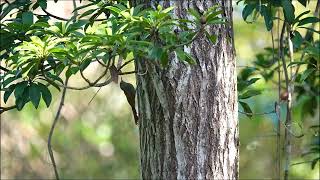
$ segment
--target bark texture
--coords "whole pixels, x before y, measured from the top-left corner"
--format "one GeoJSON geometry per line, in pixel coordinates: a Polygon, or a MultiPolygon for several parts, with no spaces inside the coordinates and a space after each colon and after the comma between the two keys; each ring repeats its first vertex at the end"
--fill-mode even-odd
{"type": "MultiPolygon", "coordinates": [[[[185,51],[190,52],[197,61],[197,65],[190,66],[178,60],[173,54],[167,69],[163,69],[159,66],[144,60],[136,62],[136,69],[142,72],[147,69],[147,75],[137,75],[137,89],[139,117],[141,160],[141,174],[143,179],[238,179],[238,147],[239,143],[238,134],[237,97],[235,65],[232,25],[219,25],[210,28],[210,32],[219,36],[215,46],[203,36],[195,40],[190,47],[184,47],[185,51]]],[[[185,1],[168,1],[162,2],[164,6],[175,6],[174,14],[178,17],[187,19],[187,9],[193,8],[201,12],[217,3],[221,6],[224,12],[223,16],[232,24],[232,0],[183,0],[185,1]]],[[[150,1],[142,1],[150,5],[150,1]]]]}

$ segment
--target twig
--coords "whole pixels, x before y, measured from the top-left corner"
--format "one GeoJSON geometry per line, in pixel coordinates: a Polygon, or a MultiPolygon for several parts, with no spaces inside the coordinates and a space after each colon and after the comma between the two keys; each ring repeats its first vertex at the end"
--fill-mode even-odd
{"type": "MultiPolygon", "coordinates": [[[[56,84],[60,87],[65,88],[72,90],[83,90],[88,89],[92,87],[102,87],[107,85],[111,83],[112,81],[112,79],[110,78],[105,81],[106,82],[101,83],[97,83],[95,84],[94,82],[94,85],[91,85],[80,87],[66,86],[62,84],[58,84],[58,83],[56,84]]],[[[52,81],[51,79],[47,78],[45,79],[47,80],[50,81],[48,80],[52,81]]]]}
{"type": "Polygon", "coordinates": [[[299,165],[301,164],[314,162],[311,160],[309,161],[300,162],[296,163],[290,165],[292,166],[299,165]]]}
{"type": "Polygon", "coordinates": [[[107,70],[106,70],[104,74],[99,77],[96,81],[91,84],[93,85],[89,85],[82,87],[77,87],[67,86],[63,84],[55,83],[54,80],[46,76],[44,72],[42,72],[43,75],[46,80],[51,84],[56,84],[60,87],[69,89],[74,90],[83,90],[88,89],[92,87],[101,87],[107,85],[112,82],[112,79],[110,78],[106,80],[106,81],[102,83],[98,83],[98,80],[99,82],[101,78],[102,80],[102,77],[106,74],[107,70]]]}
{"type": "MultiPolygon", "coordinates": [[[[48,149],[51,161],[53,166],[56,179],[59,180],[59,175],[57,169],[57,168],[54,157],[51,145],[51,141],[55,126],[59,118],[61,111],[62,107],[64,104],[65,97],[67,88],[64,88],[62,94],[59,106],[55,117],[49,133],[48,142],[48,149]]],[[[67,86],[69,78],[66,78],[64,85],[67,86]]]]}
{"type": "MultiPolygon", "coordinates": [[[[55,15],[47,11],[43,8],[40,8],[47,14],[45,15],[37,14],[33,13],[36,15],[42,16],[46,16],[46,15],[54,18],[60,20],[64,21],[68,21],[71,19],[69,19],[55,15]]],[[[96,19],[93,21],[104,21],[109,19],[105,18],[103,19],[96,19]]],[[[80,19],[83,20],[89,20],[87,19],[80,19]]]]}
{"type": "Polygon", "coordinates": [[[74,16],[74,21],[76,21],[76,17],[78,16],[78,11],[76,10],[77,6],[76,4],[76,0],[73,0],[74,16]]]}
{"type": "Polygon", "coordinates": [[[253,113],[249,113],[240,111],[237,111],[242,114],[249,115],[254,115],[252,116],[257,115],[263,115],[272,114],[276,112],[273,110],[269,112],[253,113]]]}
{"type": "Polygon", "coordinates": [[[80,74],[83,79],[91,86],[92,86],[92,82],[90,82],[90,80],[85,77],[82,70],[80,70],[80,74]]]}
{"type": "Polygon", "coordinates": [[[103,87],[100,87],[95,93],[93,97],[92,97],[88,103],[89,106],[90,104],[96,96],[101,89],[103,87]]]}
{"type": "Polygon", "coordinates": [[[97,62],[104,67],[109,68],[110,66],[110,64],[111,60],[108,61],[108,64],[105,64],[102,62],[96,57],[97,62]]]}
{"type": "MultiPolygon", "coordinates": [[[[280,44],[281,58],[284,72],[285,78],[285,80],[286,90],[288,94],[287,105],[286,110],[287,108],[285,127],[286,127],[285,132],[285,165],[284,176],[284,180],[288,180],[289,170],[290,161],[291,153],[291,132],[290,134],[291,128],[291,120],[292,122],[291,115],[291,102],[292,94],[289,82],[291,82],[290,81],[286,64],[284,52],[284,46],[283,48],[284,40],[284,35],[286,27],[286,22],[284,22],[283,25],[280,37],[280,44]]],[[[290,38],[289,36],[288,39],[290,38]]]]}
{"type": "Polygon", "coordinates": [[[132,60],[129,60],[122,65],[118,68],[119,71],[128,64],[133,61],[134,61],[134,59],[130,59],[132,60]]]}
{"type": "MultiPolygon", "coordinates": [[[[296,138],[300,138],[304,136],[304,134],[303,133],[299,135],[296,135],[296,134],[292,132],[291,128],[288,128],[288,126],[280,120],[280,107],[278,103],[276,101],[275,104],[275,112],[277,116],[278,120],[279,119],[278,123],[279,121],[279,127],[281,127],[281,123],[288,132],[289,133],[296,138]]],[[[280,152],[279,153],[278,151],[279,155],[281,155],[280,152]]],[[[280,134],[279,135],[280,137],[280,134]]]]}
{"type": "Polygon", "coordinates": [[[3,112],[8,111],[16,108],[16,105],[12,105],[14,106],[4,107],[0,107],[0,114],[5,113],[3,112]]]}
{"type": "MultiPolygon", "coordinates": [[[[281,85],[280,72],[280,60],[279,56],[277,59],[278,65],[279,68],[277,68],[278,74],[278,84],[277,82],[278,88],[278,103],[276,101],[274,111],[276,112],[277,116],[277,124],[276,135],[277,133],[276,142],[276,179],[280,179],[281,173],[281,152],[280,147],[281,139],[281,135],[280,130],[281,132],[280,125],[280,120],[281,122],[280,115],[280,108],[278,104],[279,103],[280,103],[281,85]]],[[[275,60],[275,55],[274,53],[275,47],[273,31],[273,27],[271,30],[272,46],[272,53],[273,63],[275,60]]],[[[279,29],[279,25],[278,28],[279,29]]],[[[277,31],[279,32],[279,30],[277,31]]],[[[278,21],[279,23],[279,20],[278,21]]]]}
{"type": "Polygon", "coordinates": [[[55,15],[50,13],[43,8],[41,8],[46,14],[47,15],[56,19],[64,21],[69,21],[69,19],[61,17],[55,15]]]}
{"type": "Polygon", "coordinates": [[[130,71],[128,72],[121,72],[117,74],[119,75],[125,75],[139,73],[136,71],[130,71]]]}

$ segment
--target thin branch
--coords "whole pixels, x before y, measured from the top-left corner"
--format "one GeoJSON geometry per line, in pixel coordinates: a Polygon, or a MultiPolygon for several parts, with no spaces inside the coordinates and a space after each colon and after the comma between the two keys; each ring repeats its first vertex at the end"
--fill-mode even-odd
{"type": "MultiPolygon", "coordinates": [[[[280,44],[281,58],[284,72],[285,78],[285,80],[286,90],[288,94],[287,105],[286,109],[287,109],[286,115],[285,128],[286,126],[285,133],[285,165],[284,176],[284,180],[288,180],[290,164],[291,152],[291,127],[292,119],[291,114],[292,98],[292,94],[289,76],[285,59],[284,50],[284,34],[287,26],[286,21],[283,25],[280,37],[280,44]]],[[[288,41],[290,41],[290,37],[288,37],[288,41]]],[[[292,58],[291,56],[291,52],[290,55],[291,59],[292,58]]],[[[288,31],[290,30],[289,28],[288,31]]]]}
{"type": "MultiPolygon", "coordinates": [[[[58,105],[58,109],[52,125],[49,133],[48,142],[48,149],[51,161],[53,166],[56,179],[59,180],[59,176],[56,164],[54,157],[54,156],[51,145],[51,141],[55,126],[59,118],[61,111],[62,108],[64,104],[66,92],[67,88],[64,88],[62,94],[59,106],[58,105]]],[[[69,78],[66,78],[64,85],[67,86],[69,78]]]]}
{"type": "MultiPolygon", "coordinates": [[[[47,11],[43,8],[41,8],[46,14],[47,15],[43,15],[34,13],[35,15],[44,16],[49,16],[59,20],[65,21],[69,21],[71,19],[69,19],[55,15],[47,11]]],[[[104,21],[109,19],[105,18],[103,19],[96,19],[93,21],[104,21]]],[[[80,19],[83,20],[89,20],[87,19],[80,19]]]]}
{"type": "Polygon", "coordinates": [[[62,84],[56,83],[55,82],[54,80],[46,76],[44,72],[42,70],[42,74],[45,79],[51,84],[57,84],[60,87],[69,89],[74,90],[83,90],[88,89],[92,87],[101,87],[107,85],[112,82],[112,79],[110,78],[106,80],[106,81],[102,83],[98,83],[105,75],[107,73],[107,69],[104,74],[103,74],[97,79],[96,80],[96,81],[91,84],[93,85],[90,85],[82,87],[77,87],[67,86],[62,84]]]}
{"type": "Polygon", "coordinates": [[[46,14],[47,15],[56,19],[64,21],[69,21],[69,19],[61,17],[55,15],[50,13],[43,8],[41,8],[46,14]]]}
{"type": "Polygon", "coordinates": [[[139,73],[136,71],[130,71],[128,72],[121,72],[117,74],[119,75],[125,75],[139,73]]]}
{"type": "Polygon", "coordinates": [[[76,20],[76,18],[78,15],[78,10],[76,10],[77,6],[76,4],[76,0],[73,0],[74,16],[74,20],[76,20]]]}
{"type": "Polygon", "coordinates": [[[0,114],[1,114],[5,112],[16,108],[16,105],[12,105],[14,106],[4,107],[0,107],[0,114]]]}
{"type": "MultiPolygon", "coordinates": [[[[281,137],[280,130],[281,132],[280,125],[280,106],[277,104],[280,103],[281,85],[280,72],[280,68],[278,68],[277,67],[278,73],[278,93],[279,101],[275,103],[275,107],[274,111],[276,112],[277,116],[277,124],[276,135],[277,133],[276,142],[276,163],[276,179],[280,179],[281,173],[281,152],[280,147],[281,141],[281,137]]],[[[275,48],[275,42],[273,32],[273,28],[271,29],[272,47],[272,53],[273,63],[275,60],[275,52],[274,54],[275,48]]],[[[277,59],[278,65],[280,67],[280,65],[279,58],[277,59]]]]}
{"type": "MultiPolygon", "coordinates": [[[[66,88],[72,90],[83,90],[88,89],[92,87],[102,87],[107,85],[111,83],[112,81],[112,79],[110,78],[105,81],[106,82],[101,83],[97,83],[93,85],[89,86],[91,85],[81,87],[65,86],[66,85],[56,83],[59,87],[66,88]]],[[[53,80],[47,77],[45,77],[48,82],[52,81],[50,82],[54,81],[53,80]]]]}
{"type": "Polygon", "coordinates": [[[109,60],[107,65],[102,62],[96,57],[97,62],[104,67],[109,68],[110,64],[110,60],[109,60]]]}
{"type": "Polygon", "coordinates": [[[272,114],[276,112],[273,110],[269,112],[253,113],[249,113],[240,111],[237,111],[242,114],[249,115],[254,115],[252,116],[257,115],[263,115],[272,114]]]}
{"type": "Polygon", "coordinates": [[[80,70],[80,74],[83,79],[91,86],[92,86],[92,82],[90,82],[90,80],[85,77],[82,70],[80,70]]]}
{"type": "Polygon", "coordinates": [[[132,60],[129,60],[123,64],[118,68],[119,71],[123,68],[128,64],[132,62],[133,60],[134,62],[134,59],[130,59],[132,60]]]}
{"type": "Polygon", "coordinates": [[[93,97],[92,97],[88,103],[89,106],[90,104],[96,96],[101,89],[103,87],[100,87],[95,93],[93,97]]]}
{"type": "Polygon", "coordinates": [[[311,160],[309,161],[300,162],[292,164],[290,165],[292,166],[298,165],[302,164],[314,162],[311,160]]]}

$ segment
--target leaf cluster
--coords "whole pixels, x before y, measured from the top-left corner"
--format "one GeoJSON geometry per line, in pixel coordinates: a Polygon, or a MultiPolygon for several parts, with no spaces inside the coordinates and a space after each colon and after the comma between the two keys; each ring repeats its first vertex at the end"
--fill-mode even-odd
{"type": "Polygon", "coordinates": [[[190,54],[186,53],[183,49],[190,44],[200,36],[205,35],[214,44],[216,40],[216,34],[208,34],[207,27],[214,25],[222,25],[226,23],[222,18],[219,6],[214,6],[202,14],[192,9],[189,12],[193,19],[179,19],[174,17],[172,11],[173,7],[165,8],[159,6],[155,9],[146,9],[141,6],[131,7],[128,1],[93,1],[74,9],[74,16],[68,19],[49,13],[46,0],[28,1],[17,0],[10,3],[1,3],[1,41],[0,58],[4,65],[4,73],[1,77],[1,89],[5,94],[5,103],[13,93],[15,100],[15,105],[20,111],[26,103],[31,102],[37,109],[41,97],[49,107],[52,97],[49,86],[52,86],[59,90],[63,85],[62,75],[68,78],[78,74],[89,84],[85,87],[68,87],[72,89],[85,89],[91,87],[99,87],[109,84],[109,80],[99,83],[108,73],[114,81],[119,75],[128,73],[121,70],[132,60],[137,61],[137,57],[146,59],[151,62],[158,63],[165,68],[169,63],[170,54],[175,53],[179,60],[192,65],[196,62],[190,54]],[[104,70],[101,76],[92,82],[83,73],[88,66],[93,63],[99,63],[104,70]],[[47,15],[40,15],[34,12],[40,9],[47,15]],[[50,19],[59,20],[53,23],[50,19]],[[117,60],[119,65],[115,66],[117,60]]]}

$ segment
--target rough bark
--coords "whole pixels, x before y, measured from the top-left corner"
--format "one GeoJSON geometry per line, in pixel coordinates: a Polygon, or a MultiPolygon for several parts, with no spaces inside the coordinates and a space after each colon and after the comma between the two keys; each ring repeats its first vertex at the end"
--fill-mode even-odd
{"type": "MultiPolygon", "coordinates": [[[[233,41],[233,30],[231,25],[219,25],[211,28],[210,32],[218,35],[217,43],[213,45],[203,36],[195,40],[190,47],[184,47],[185,51],[190,52],[197,61],[197,65],[188,65],[178,60],[173,54],[168,67],[164,69],[146,60],[141,60],[136,62],[137,71],[148,71],[146,75],[137,75],[137,89],[139,117],[141,160],[141,174],[143,179],[238,179],[238,147],[239,143],[238,134],[238,115],[235,64],[233,41]]],[[[220,4],[224,12],[223,16],[232,24],[232,0],[185,0],[183,1],[171,1],[161,2],[166,6],[175,6],[174,15],[183,18],[191,18],[186,16],[188,8],[193,8],[201,12],[216,3],[220,4]]],[[[150,5],[150,0],[146,3],[150,5]]]]}

